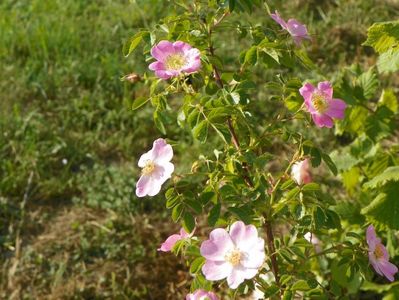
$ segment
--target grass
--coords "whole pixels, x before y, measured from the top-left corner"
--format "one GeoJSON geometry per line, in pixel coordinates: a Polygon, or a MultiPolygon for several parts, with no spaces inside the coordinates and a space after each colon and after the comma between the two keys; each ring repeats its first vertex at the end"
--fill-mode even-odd
{"type": "MultiPolygon", "coordinates": [[[[0,299],[173,299],[182,298],[187,290],[189,278],[184,265],[171,255],[159,255],[155,250],[166,236],[178,228],[171,224],[162,197],[140,200],[134,197],[137,158],[159,134],[152,122],[152,110],[145,108],[136,114],[129,110],[132,100],[146,92],[142,86],[119,81],[122,76],[131,72],[142,73],[147,65],[143,56],[138,54],[126,60],[121,53],[122,43],[138,28],[149,26],[171,10],[170,4],[163,1],[147,0],[129,2],[121,0],[80,1],[5,0],[0,3],[0,63],[3,69],[0,84],[0,207],[0,299]]],[[[399,8],[392,2],[367,0],[331,1],[308,1],[298,0],[281,5],[279,1],[273,1],[284,17],[292,16],[308,24],[316,39],[310,48],[310,57],[320,65],[320,76],[333,76],[340,67],[356,62],[366,65],[374,61],[374,55],[360,45],[364,39],[367,27],[375,21],[393,19],[399,8]]],[[[184,131],[174,131],[169,137],[180,141],[176,148],[183,161],[192,161],[200,149],[184,131]]],[[[270,22],[262,11],[252,18],[254,23],[270,22]]],[[[230,45],[222,39],[217,46],[219,54],[230,45]]],[[[228,60],[234,63],[235,59],[231,56],[228,60]]]]}

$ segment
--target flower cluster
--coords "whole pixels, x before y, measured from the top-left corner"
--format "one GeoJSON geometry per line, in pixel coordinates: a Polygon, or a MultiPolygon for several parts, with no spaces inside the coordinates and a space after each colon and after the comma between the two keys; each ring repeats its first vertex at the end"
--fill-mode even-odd
{"type": "MultiPolygon", "coordinates": [[[[265,242],[258,234],[257,228],[253,225],[246,225],[241,221],[237,221],[230,225],[229,230],[218,228],[211,231],[208,240],[203,241],[200,247],[200,255],[206,259],[202,267],[202,272],[207,280],[214,281],[226,279],[228,285],[231,289],[235,289],[246,280],[254,278],[265,263],[265,242]]],[[[201,67],[200,51],[185,42],[179,41],[173,42],[161,41],[151,49],[151,55],[157,60],[149,65],[149,69],[155,72],[156,76],[165,80],[174,77],[185,76],[199,71],[201,67]]],[[[174,170],[174,166],[171,162],[173,155],[173,149],[163,138],[154,141],[152,149],[140,157],[138,165],[142,170],[136,188],[136,195],[140,197],[157,195],[160,191],[163,183],[170,178],[174,170]]],[[[330,128],[334,127],[334,119],[343,119],[345,115],[346,103],[342,99],[334,98],[332,84],[328,81],[318,82],[317,87],[307,82],[299,89],[299,93],[304,99],[304,107],[310,114],[316,126],[330,128]]],[[[367,229],[366,237],[369,248],[369,261],[377,273],[384,276],[392,282],[399,268],[389,262],[389,255],[376,234],[374,228],[371,224],[367,229]]],[[[296,45],[300,45],[303,40],[311,40],[306,27],[295,19],[283,20],[277,11],[270,16],[285,30],[291,35],[296,45]]],[[[293,164],[291,171],[291,177],[300,186],[312,182],[312,174],[310,160],[306,158],[293,164]]],[[[179,233],[168,237],[157,251],[169,252],[178,241],[187,239],[189,243],[193,234],[181,229],[179,233]]],[[[213,300],[219,299],[213,292],[200,289],[186,296],[186,300],[208,299],[213,300]]],[[[315,246],[315,251],[320,254],[322,245],[319,239],[309,232],[303,237],[315,246]]]]}

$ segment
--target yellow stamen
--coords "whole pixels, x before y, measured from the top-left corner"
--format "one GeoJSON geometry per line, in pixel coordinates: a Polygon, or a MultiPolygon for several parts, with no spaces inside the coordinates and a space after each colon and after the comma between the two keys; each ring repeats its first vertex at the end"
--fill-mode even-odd
{"type": "Polygon", "coordinates": [[[384,252],[381,244],[377,244],[375,250],[374,249],[374,254],[377,259],[382,258],[384,256],[384,252]]]}
{"type": "Polygon", "coordinates": [[[174,53],[176,54],[172,54],[167,57],[164,64],[165,64],[166,69],[173,70],[178,70],[182,68],[186,63],[186,60],[183,54],[179,53],[174,53]]]}
{"type": "Polygon", "coordinates": [[[320,94],[316,93],[312,95],[312,103],[315,109],[320,113],[321,113],[325,112],[328,108],[328,104],[324,96],[320,94]]]}
{"type": "Polygon", "coordinates": [[[142,169],[142,174],[144,175],[148,175],[150,174],[154,171],[155,167],[155,163],[151,160],[147,160],[145,163],[145,165],[142,169]]]}
{"type": "Polygon", "coordinates": [[[230,263],[234,266],[238,265],[239,264],[241,259],[241,255],[242,255],[240,251],[236,249],[233,250],[228,252],[225,256],[225,260],[230,263]]]}

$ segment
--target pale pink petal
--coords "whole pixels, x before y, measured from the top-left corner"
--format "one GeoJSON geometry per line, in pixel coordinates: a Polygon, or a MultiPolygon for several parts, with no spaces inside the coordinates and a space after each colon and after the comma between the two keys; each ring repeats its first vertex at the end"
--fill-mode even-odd
{"type": "Polygon", "coordinates": [[[246,226],[242,221],[238,221],[233,224],[232,225],[229,231],[231,238],[235,244],[240,250],[245,250],[243,251],[250,250],[257,243],[258,239],[258,233],[256,227],[252,225],[248,225],[246,226]]]}
{"type": "Polygon", "coordinates": [[[313,113],[316,112],[312,104],[312,98],[314,91],[315,93],[315,88],[312,84],[308,83],[306,83],[299,89],[299,93],[301,94],[304,99],[305,104],[309,112],[313,113]]]}
{"type": "Polygon", "coordinates": [[[149,65],[149,69],[153,71],[160,71],[165,70],[165,67],[163,63],[164,62],[156,61],[154,62],[149,65]]]}
{"type": "Polygon", "coordinates": [[[151,54],[153,57],[159,61],[163,62],[164,61],[166,57],[175,52],[173,45],[171,42],[164,40],[162,41],[161,41],[151,49],[151,54]]]}
{"type": "Polygon", "coordinates": [[[201,255],[207,259],[211,260],[220,261],[225,261],[225,255],[229,250],[234,249],[234,245],[229,235],[226,230],[221,228],[218,228],[213,230],[210,234],[210,239],[205,241],[201,244],[200,251],[201,255]]]}
{"type": "Polygon", "coordinates": [[[230,275],[227,277],[227,281],[228,285],[231,289],[236,289],[240,284],[244,282],[245,278],[244,274],[243,269],[239,268],[240,267],[235,267],[232,271],[230,275]]]}
{"type": "Polygon", "coordinates": [[[173,43],[173,46],[175,50],[175,52],[185,52],[190,50],[191,48],[192,50],[192,46],[184,42],[180,41],[177,41],[173,43]]]}
{"type": "Polygon", "coordinates": [[[173,247],[176,243],[178,241],[182,239],[182,237],[181,236],[177,234],[172,234],[174,235],[169,236],[161,246],[158,250],[159,251],[167,252],[171,251],[173,247]]]}
{"type": "Polygon", "coordinates": [[[307,27],[295,19],[289,19],[287,23],[287,29],[291,35],[296,36],[303,38],[307,38],[308,36],[307,27]]]}
{"type": "Polygon", "coordinates": [[[158,78],[165,79],[165,80],[170,78],[174,76],[170,73],[170,72],[162,70],[157,70],[156,69],[155,74],[158,78]]]}
{"type": "Polygon", "coordinates": [[[206,279],[214,281],[215,280],[220,280],[225,278],[231,274],[233,268],[231,264],[227,262],[221,261],[215,261],[207,260],[203,266],[202,267],[202,271],[206,279]]]}
{"type": "Polygon", "coordinates": [[[379,267],[384,276],[390,281],[393,282],[394,280],[394,275],[398,272],[398,268],[393,264],[388,261],[385,261],[383,260],[379,262],[379,267]]]}
{"type": "Polygon", "coordinates": [[[332,119],[327,115],[323,114],[312,114],[312,117],[316,125],[321,128],[321,127],[325,127],[332,128],[334,124],[332,119]]]}
{"type": "Polygon", "coordinates": [[[136,196],[138,197],[142,197],[146,196],[151,188],[151,185],[152,181],[150,176],[142,175],[139,179],[136,185],[136,196]]]}
{"type": "Polygon", "coordinates": [[[171,177],[171,173],[167,172],[165,172],[165,170],[164,166],[156,165],[154,170],[151,174],[150,176],[150,180],[148,190],[148,194],[149,196],[153,196],[157,195],[160,191],[163,183],[164,183],[171,177]]]}
{"type": "Polygon", "coordinates": [[[327,99],[332,99],[333,93],[333,89],[331,83],[329,81],[326,81],[318,83],[318,85],[317,89],[321,92],[326,96],[327,96],[327,99]]]}
{"type": "Polygon", "coordinates": [[[174,171],[174,164],[173,164],[170,162],[166,162],[162,164],[163,168],[164,168],[164,172],[163,176],[167,179],[168,179],[172,176],[171,175],[174,171]]]}
{"type": "Polygon", "coordinates": [[[258,269],[252,269],[244,268],[241,266],[237,266],[235,267],[234,267],[231,273],[227,278],[227,282],[230,288],[235,289],[246,279],[250,279],[254,277],[258,273],[258,269]]]}
{"type": "Polygon", "coordinates": [[[379,259],[383,259],[387,261],[389,260],[389,254],[388,254],[387,250],[383,244],[380,244],[380,250],[382,251],[383,255],[383,257],[379,259]]]}
{"type": "Polygon", "coordinates": [[[342,119],[344,118],[345,114],[346,103],[343,100],[339,99],[332,99],[329,103],[329,107],[327,111],[325,113],[331,117],[333,118],[342,119]]]}
{"type": "Polygon", "coordinates": [[[279,11],[275,11],[275,13],[270,15],[272,19],[278,23],[282,28],[287,30],[287,24],[280,16],[278,12],[279,11]]]}
{"type": "Polygon", "coordinates": [[[192,234],[187,233],[184,228],[181,228],[180,230],[180,234],[181,238],[187,238],[192,234]]]}
{"type": "Polygon", "coordinates": [[[374,253],[377,243],[379,243],[379,239],[377,238],[375,230],[373,226],[374,225],[369,225],[366,231],[366,239],[369,247],[369,251],[374,253]]]}
{"type": "Polygon", "coordinates": [[[379,264],[376,259],[373,253],[369,252],[368,257],[369,255],[369,261],[373,267],[376,272],[380,275],[383,276],[383,274],[380,269],[379,266],[379,264]]]}
{"type": "Polygon", "coordinates": [[[148,196],[152,196],[151,197],[156,195],[160,192],[162,185],[163,182],[166,181],[166,179],[162,182],[163,181],[157,180],[156,180],[152,177],[151,177],[148,190],[148,196]]]}
{"type": "Polygon", "coordinates": [[[187,60],[187,61],[186,65],[182,68],[182,71],[188,74],[193,73],[198,71],[201,67],[200,51],[198,49],[194,48],[188,51],[185,56],[187,60]]]}
{"type": "Polygon", "coordinates": [[[199,289],[200,290],[196,290],[194,293],[186,295],[186,300],[218,300],[218,297],[214,294],[216,293],[206,291],[201,289],[199,289]]]}
{"type": "Polygon", "coordinates": [[[171,146],[172,145],[167,144],[167,143],[164,139],[160,138],[156,140],[155,140],[153,144],[152,152],[153,158],[152,158],[154,162],[158,163],[169,162],[173,157],[173,150],[171,146]]]}
{"type": "Polygon", "coordinates": [[[145,167],[147,161],[151,161],[153,159],[152,150],[151,150],[147,152],[143,154],[142,154],[138,162],[138,166],[141,168],[145,167]]]}
{"type": "Polygon", "coordinates": [[[252,247],[251,251],[245,252],[242,255],[240,262],[243,267],[248,268],[254,269],[258,269],[263,265],[265,258],[264,244],[264,240],[260,238],[258,238],[258,240],[256,244],[251,246],[252,247]]]}

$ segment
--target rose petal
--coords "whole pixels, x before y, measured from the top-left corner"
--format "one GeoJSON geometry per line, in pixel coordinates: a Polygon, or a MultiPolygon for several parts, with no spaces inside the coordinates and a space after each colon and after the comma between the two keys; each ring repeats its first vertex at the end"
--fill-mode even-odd
{"type": "Polygon", "coordinates": [[[372,252],[374,252],[376,247],[376,245],[378,242],[378,241],[375,230],[373,226],[374,225],[369,225],[366,231],[366,239],[369,247],[369,251],[372,252]]]}
{"type": "Polygon", "coordinates": [[[301,39],[309,38],[308,33],[306,26],[301,23],[295,19],[289,19],[287,23],[287,29],[290,34],[294,37],[297,37],[301,39]]]}
{"type": "Polygon", "coordinates": [[[312,98],[314,91],[315,93],[315,88],[312,84],[308,83],[306,83],[299,89],[299,93],[301,94],[304,99],[305,104],[309,112],[314,113],[312,112],[316,112],[312,104],[312,98]]]}
{"type": "Polygon", "coordinates": [[[154,162],[158,164],[165,162],[169,162],[173,157],[173,150],[171,146],[172,145],[167,144],[167,143],[164,139],[160,138],[156,140],[155,140],[153,144],[152,153],[154,162]]]}
{"type": "Polygon", "coordinates": [[[393,282],[394,280],[394,275],[398,272],[398,268],[393,264],[388,261],[385,261],[383,260],[379,262],[379,267],[384,276],[390,281],[393,282]]]}
{"type": "Polygon", "coordinates": [[[321,128],[324,127],[332,128],[334,124],[332,119],[327,115],[323,114],[312,114],[312,117],[316,125],[321,128]]]}
{"type": "Polygon", "coordinates": [[[164,62],[167,56],[174,53],[175,51],[172,43],[168,41],[164,40],[162,41],[161,41],[151,49],[151,55],[156,59],[159,61],[164,62]]]}
{"type": "Polygon", "coordinates": [[[151,181],[151,177],[150,176],[142,175],[139,179],[136,185],[136,196],[139,197],[143,197],[147,195],[149,190],[150,190],[151,181]]]}
{"type": "Polygon", "coordinates": [[[229,235],[225,229],[218,228],[213,230],[210,234],[210,239],[205,241],[201,244],[200,251],[201,255],[210,260],[219,261],[225,261],[225,255],[229,250],[234,249],[234,245],[229,235]]]}
{"type": "Polygon", "coordinates": [[[229,233],[233,241],[238,248],[245,251],[250,250],[257,243],[258,239],[258,233],[256,227],[252,225],[247,225],[247,226],[241,221],[236,221],[231,227],[229,233]]]}
{"type": "Polygon", "coordinates": [[[163,70],[157,70],[156,69],[155,74],[157,77],[165,80],[170,78],[174,76],[167,71],[163,70]]]}
{"type": "Polygon", "coordinates": [[[332,99],[333,93],[333,89],[331,83],[329,81],[326,81],[318,83],[318,85],[317,89],[324,94],[327,98],[328,99],[332,99]]]}
{"type": "Polygon", "coordinates": [[[163,62],[157,61],[155,62],[154,62],[149,65],[149,69],[153,71],[160,71],[165,70],[165,66],[164,66],[163,62]]]}
{"type": "Polygon", "coordinates": [[[258,269],[262,266],[265,260],[265,253],[264,248],[265,248],[264,244],[264,240],[260,238],[259,237],[256,244],[252,246],[252,250],[251,248],[250,251],[245,252],[242,254],[243,256],[240,261],[241,265],[246,268],[258,269]]]}
{"type": "Polygon", "coordinates": [[[329,101],[329,107],[327,111],[325,113],[331,117],[333,118],[342,119],[344,118],[345,114],[346,103],[343,100],[339,99],[331,99],[333,100],[329,101]]]}
{"type": "Polygon", "coordinates": [[[192,46],[184,42],[180,41],[177,41],[173,43],[173,45],[175,52],[185,52],[190,50],[191,48],[192,50],[192,46]]]}
{"type": "Polygon", "coordinates": [[[231,264],[227,262],[219,261],[215,261],[207,260],[203,266],[202,267],[202,271],[207,280],[220,280],[225,278],[231,274],[233,268],[231,264]]]}
{"type": "Polygon", "coordinates": [[[287,25],[285,21],[281,18],[278,12],[279,11],[275,11],[275,13],[270,15],[272,19],[278,23],[282,28],[287,30],[287,25]]]}
{"type": "Polygon", "coordinates": [[[178,234],[174,234],[170,236],[169,236],[161,246],[159,249],[156,250],[166,252],[172,251],[171,250],[176,243],[178,241],[182,239],[182,237],[178,234]]]}
{"type": "Polygon", "coordinates": [[[235,289],[246,279],[250,279],[257,275],[258,270],[256,269],[252,269],[244,268],[240,266],[236,266],[238,267],[234,267],[231,273],[227,278],[227,282],[230,288],[235,289]]]}

